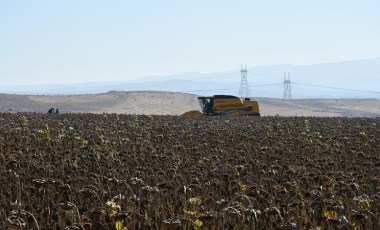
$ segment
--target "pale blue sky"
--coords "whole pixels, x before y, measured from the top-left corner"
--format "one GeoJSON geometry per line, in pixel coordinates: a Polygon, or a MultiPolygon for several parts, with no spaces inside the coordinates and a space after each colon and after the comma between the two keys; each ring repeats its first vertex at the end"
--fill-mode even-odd
{"type": "Polygon", "coordinates": [[[326,62],[335,62],[376,57],[380,57],[380,0],[374,0],[192,0],[25,0],[0,0],[0,85],[71,83],[95,81],[117,81],[134,79],[152,75],[164,75],[191,71],[215,72],[238,69],[242,63],[251,67],[260,65],[287,64],[305,65],[326,62]]]}

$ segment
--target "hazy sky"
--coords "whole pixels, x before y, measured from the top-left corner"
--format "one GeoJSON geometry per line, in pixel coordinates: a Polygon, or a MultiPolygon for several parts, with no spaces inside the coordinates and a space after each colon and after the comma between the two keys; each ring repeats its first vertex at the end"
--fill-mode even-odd
{"type": "Polygon", "coordinates": [[[238,69],[242,63],[250,66],[280,64],[295,64],[299,65],[377,57],[380,57],[380,0],[197,0],[0,0],[0,85],[67,83],[75,83],[93,81],[111,81],[126,80],[153,75],[164,75],[191,71],[210,72],[238,69]]]}

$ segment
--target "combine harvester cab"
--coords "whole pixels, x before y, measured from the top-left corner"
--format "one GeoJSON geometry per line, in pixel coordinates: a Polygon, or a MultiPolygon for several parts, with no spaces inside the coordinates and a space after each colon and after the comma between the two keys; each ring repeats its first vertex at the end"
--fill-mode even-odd
{"type": "Polygon", "coordinates": [[[260,116],[259,106],[257,101],[252,100],[249,98],[245,98],[243,102],[239,97],[228,95],[213,95],[215,96],[203,97],[198,97],[199,103],[202,111],[195,111],[197,110],[187,112],[181,115],[187,117],[195,117],[205,115],[233,116],[240,116],[244,115],[249,116],[260,116]]]}

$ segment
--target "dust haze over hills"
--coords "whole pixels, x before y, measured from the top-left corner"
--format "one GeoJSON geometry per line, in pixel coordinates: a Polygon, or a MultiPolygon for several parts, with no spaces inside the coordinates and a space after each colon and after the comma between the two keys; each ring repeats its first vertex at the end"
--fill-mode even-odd
{"type": "MultiPolygon", "coordinates": [[[[311,98],[380,98],[380,58],[369,59],[350,61],[335,63],[328,63],[304,66],[290,65],[259,66],[248,69],[248,80],[250,87],[252,97],[259,97],[282,98],[283,92],[283,80],[284,72],[290,73],[292,84],[292,95],[294,99],[311,98]]],[[[92,82],[73,85],[62,85],[12,86],[0,86],[0,92],[8,93],[31,94],[51,94],[55,95],[64,94],[87,94],[102,93],[114,90],[119,91],[142,91],[146,90],[159,91],[181,92],[202,95],[209,95],[222,94],[237,95],[240,84],[240,69],[216,73],[205,73],[193,72],[164,76],[155,76],[147,77],[132,81],[112,82],[92,82]]]]}
{"type": "MultiPolygon", "coordinates": [[[[179,115],[187,111],[194,110],[199,110],[197,95],[191,94],[169,92],[151,91],[136,91],[132,92],[112,91],[107,93],[93,94],[52,96],[44,95],[20,95],[0,94],[0,112],[33,112],[46,113],[49,108],[58,108],[63,113],[112,113],[135,114],[172,115],[179,115]]],[[[326,116],[330,117],[334,116],[357,117],[380,117],[380,100],[376,99],[299,99],[287,100],[268,98],[256,98],[259,103],[262,116],[326,116]]]]}
{"type": "MultiPolygon", "coordinates": [[[[92,82],[73,85],[49,85],[0,87],[0,105],[0,112],[40,112],[44,113],[50,108],[59,108],[62,113],[110,113],[178,115],[190,110],[199,110],[197,95],[214,95],[221,94],[238,95],[240,83],[240,69],[230,71],[215,73],[204,73],[192,72],[167,76],[152,76],[133,81],[123,82],[92,82]]],[[[287,65],[263,66],[248,68],[248,79],[250,86],[251,96],[259,101],[262,116],[319,116],[380,117],[380,58],[354,61],[304,66],[287,65]],[[293,100],[282,100],[283,90],[283,72],[290,72],[292,84],[292,92],[293,100]]]]}

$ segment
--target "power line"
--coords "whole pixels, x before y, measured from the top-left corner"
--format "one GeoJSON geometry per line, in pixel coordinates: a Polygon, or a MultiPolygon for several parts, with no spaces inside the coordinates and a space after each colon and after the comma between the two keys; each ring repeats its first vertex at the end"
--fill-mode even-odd
{"type": "MultiPolygon", "coordinates": [[[[209,89],[200,89],[196,90],[184,91],[182,92],[188,93],[197,92],[201,92],[216,91],[229,90],[233,90],[240,89],[240,87],[232,87],[230,88],[225,88],[209,89]]],[[[251,86],[250,85],[250,89],[253,88],[260,87],[273,86],[278,85],[282,85],[282,83],[272,83],[270,84],[263,84],[251,86]]]]}
{"type": "Polygon", "coordinates": [[[327,86],[317,85],[311,84],[299,83],[291,82],[296,85],[310,87],[321,88],[337,90],[346,91],[354,91],[358,92],[375,93],[380,93],[380,91],[361,90],[358,89],[346,88],[333,87],[327,86]]]}
{"type": "Polygon", "coordinates": [[[269,86],[280,85],[284,84],[281,82],[279,83],[269,83],[271,84],[267,83],[269,84],[254,85],[253,87],[258,87],[269,86]]]}
{"type": "MultiPolygon", "coordinates": [[[[309,84],[301,83],[297,83],[292,81],[291,84],[300,86],[311,87],[320,88],[337,90],[344,91],[353,91],[371,93],[380,93],[380,91],[359,90],[358,89],[342,88],[333,87],[318,85],[309,84]]],[[[199,92],[205,92],[216,91],[231,90],[235,90],[240,88],[238,87],[229,87],[231,88],[227,88],[207,89],[199,89],[187,91],[182,91],[186,93],[199,92]]],[[[278,83],[274,83],[262,84],[258,85],[250,86],[250,88],[264,87],[269,86],[279,86],[285,84],[282,82],[278,83]]]]}

